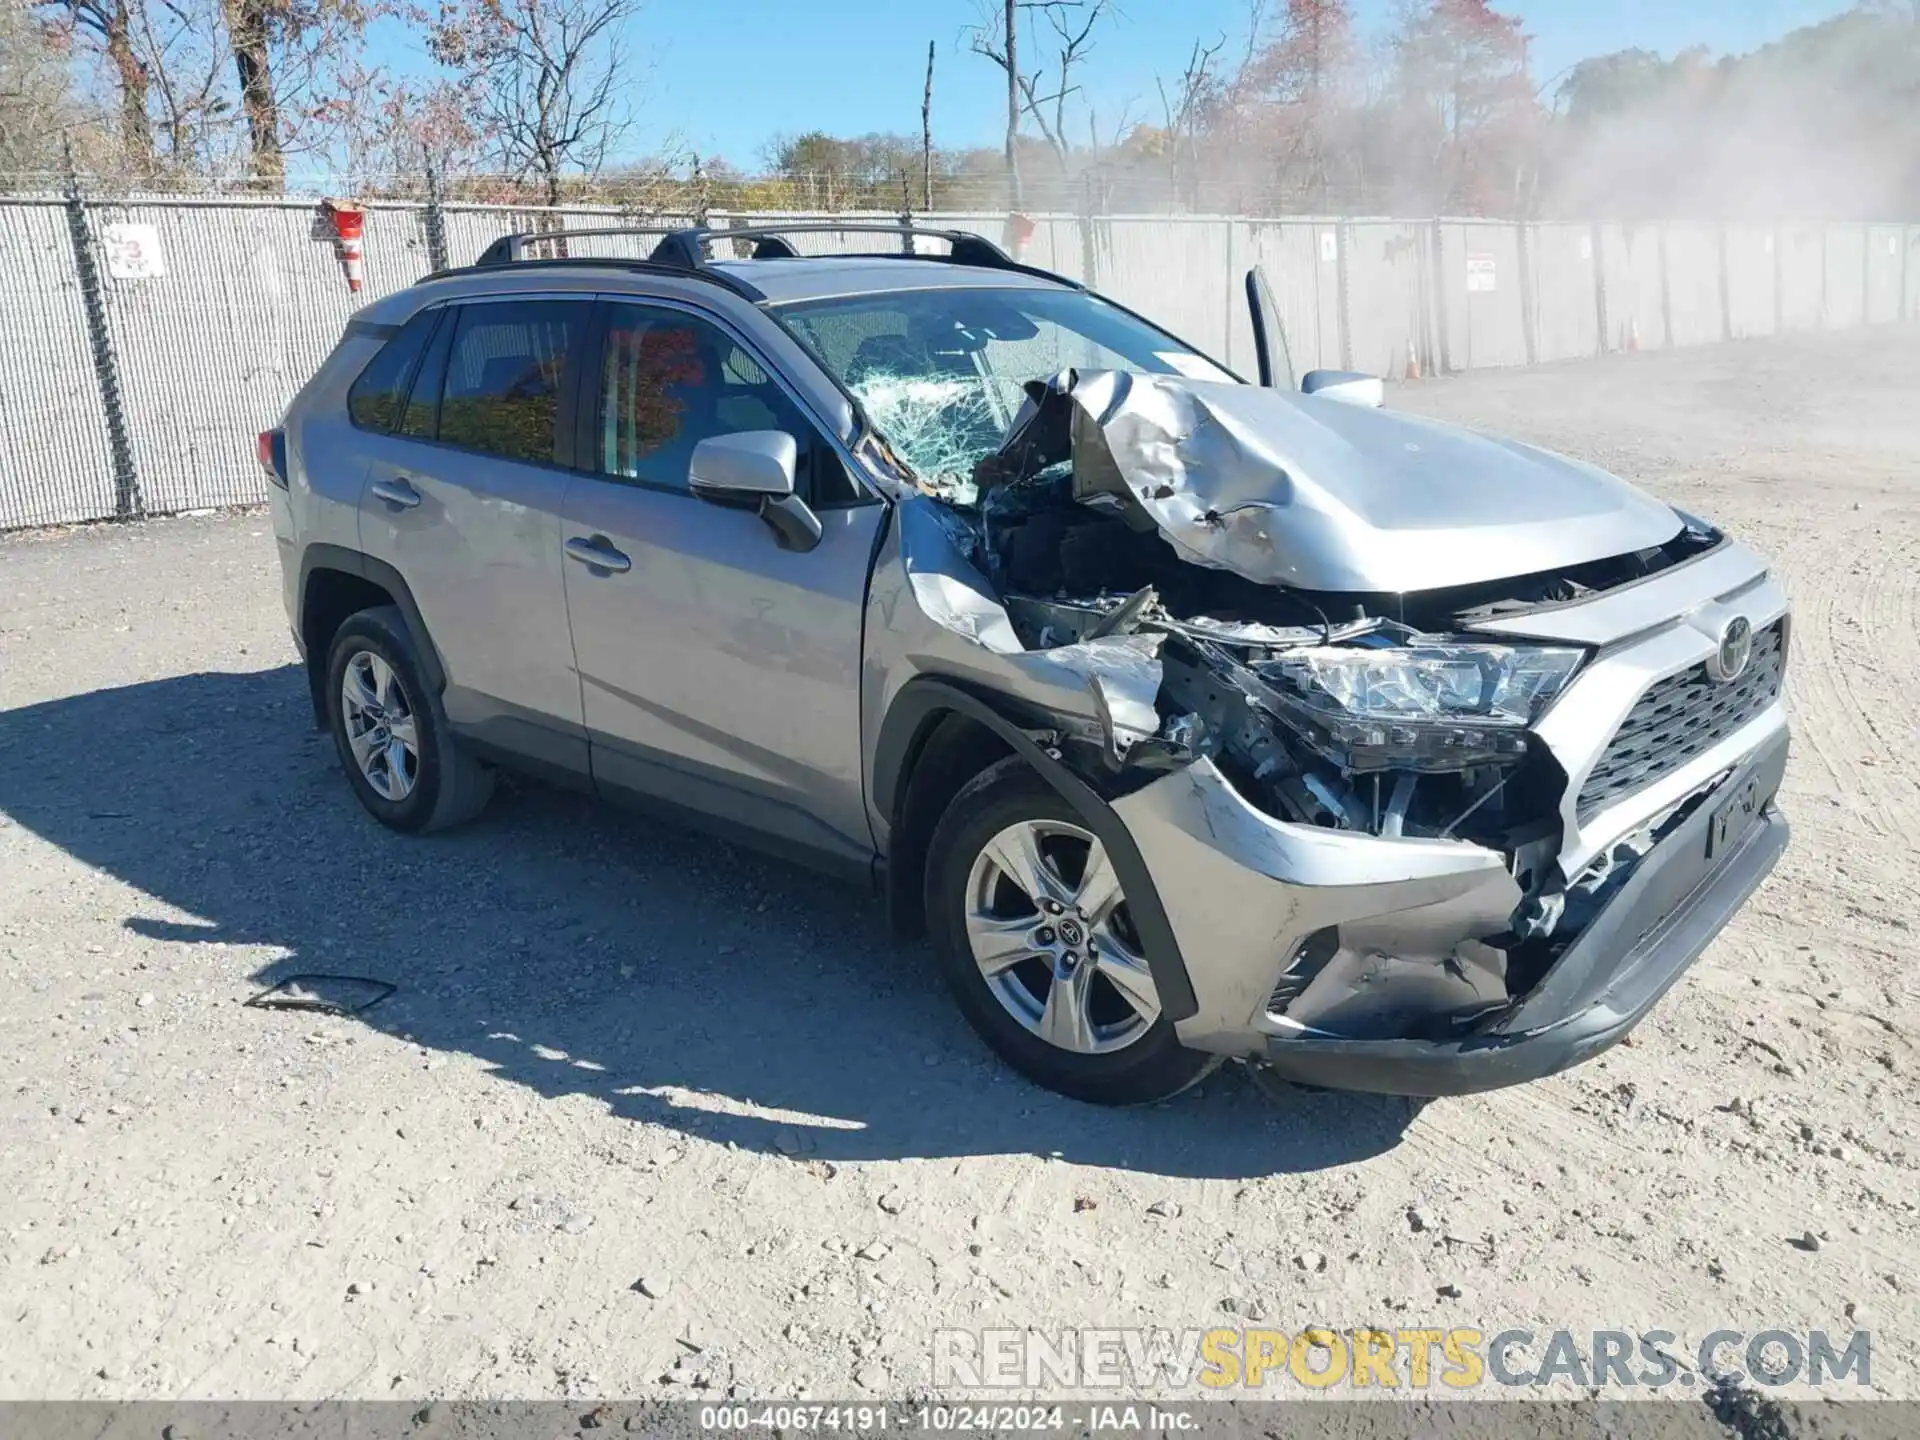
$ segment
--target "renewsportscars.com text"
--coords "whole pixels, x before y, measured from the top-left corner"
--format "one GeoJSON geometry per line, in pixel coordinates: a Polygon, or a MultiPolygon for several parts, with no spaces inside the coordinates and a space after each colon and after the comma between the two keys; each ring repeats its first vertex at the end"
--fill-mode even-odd
{"type": "Polygon", "coordinates": [[[1823,1332],[1714,1330],[1693,1343],[1665,1330],[1536,1331],[1453,1328],[1338,1329],[1314,1326],[1294,1332],[1260,1328],[1231,1329],[1091,1328],[1045,1332],[1007,1329],[938,1330],[933,1337],[933,1384],[950,1392],[1009,1389],[1031,1392],[1202,1388],[1219,1391],[1292,1387],[1463,1391],[1487,1387],[1573,1386],[1682,1391],[1712,1380],[1745,1380],[1768,1388],[1796,1384],[1869,1386],[1871,1374],[1871,1334],[1856,1330],[1834,1338],[1823,1332]]]}

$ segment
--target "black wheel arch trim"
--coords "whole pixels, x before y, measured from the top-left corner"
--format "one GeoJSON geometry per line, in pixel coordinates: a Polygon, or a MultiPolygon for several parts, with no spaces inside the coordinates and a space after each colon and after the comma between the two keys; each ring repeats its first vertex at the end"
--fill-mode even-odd
{"type": "Polygon", "coordinates": [[[1145,861],[1122,821],[1100,793],[1038,743],[1028,731],[976,691],[949,680],[924,675],[909,681],[895,697],[881,725],[872,763],[875,806],[888,821],[890,836],[898,821],[897,807],[921,747],[946,714],[959,714],[991,730],[1081,814],[1107,851],[1126,896],[1132,921],[1142,940],[1164,1014],[1174,1022],[1196,1013],[1198,1006],[1177,941],[1145,861]]]}
{"type": "MultiPolygon", "coordinates": [[[[445,668],[422,615],[403,577],[393,566],[347,547],[321,542],[308,543],[302,554],[298,590],[298,613],[295,623],[295,635],[304,648],[307,599],[311,575],[316,570],[332,570],[350,574],[380,587],[388,593],[401,612],[427,682],[436,695],[444,692],[448,683],[445,668]]],[[[325,656],[307,658],[310,670],[325,663],[325,656]]],[[[316,681],[316,707],[320,703],[316,681]]]]}

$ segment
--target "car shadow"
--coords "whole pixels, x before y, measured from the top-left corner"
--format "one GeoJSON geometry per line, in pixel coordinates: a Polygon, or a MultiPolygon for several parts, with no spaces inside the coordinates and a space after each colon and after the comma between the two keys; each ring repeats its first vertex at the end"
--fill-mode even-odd
{"type": "MultiPolygon", "coordinates": [[[[278,947],[288,953],[253,974],[262,987],[309,971],[364,976],[400,987],[359,1021],[426,1047],[480,1057],[495,1076],[548,1097],[591,1094],[620,1116],[669,1126],[715,1141],[833,1161],[1028,1152],[1170,1176],[1242,1177],[1347,1164],[1393,1147],[1417,1108],[1400,1099],[1254,1088],[1233,1067],[1169,1105],[1117,1112],[1061,1099],[1014,1076],[971,1034],[940,987],[922,947],[892,939],[877,899],[785,863],[553,788],[512,782],[478,823],[425,840],[389,833],[364,814],[339,773],[330,738],[311,730],[304,676],[295,665],[264,672],[193,674],[76,695],[0,714],[0,813],[177,914],[128,916],[128,930],[161,941],[278,947]]],[[[262,1010],[233,1008],[231,1025],[268,1023],[262,1010]]]]}

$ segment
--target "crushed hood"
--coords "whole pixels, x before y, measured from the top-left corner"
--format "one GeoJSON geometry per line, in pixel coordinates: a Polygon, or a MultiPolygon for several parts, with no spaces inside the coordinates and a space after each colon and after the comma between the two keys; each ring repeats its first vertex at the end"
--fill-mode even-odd
{"type": "MultiPolygon", "coordinates": [[[[1184,559],[1254,580],[1325,591],[1409,592],[1457,586],[1555,569],[1662,545],[1683,528],[1674,510],[1596,467],[1516,442],[1402,414],[1268,388],[1110,371],[1066,372],[1038,392],[1027,416],[1029,441],[1066,397],[1076,499],[1121,508],[1139,525],[1156,527],[1184,559]]],[[[1022,425],[1016,423],[1009,448],[1021,443],[1022,425]]]]}

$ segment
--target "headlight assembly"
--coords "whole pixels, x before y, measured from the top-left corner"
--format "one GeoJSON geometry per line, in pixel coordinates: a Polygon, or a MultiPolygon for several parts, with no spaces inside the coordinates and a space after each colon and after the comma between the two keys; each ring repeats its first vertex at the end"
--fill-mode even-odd
{"type": "Polygon", "coordinates": [[[1392,769],[1442,772],[1517,761],[1526,751],[1526,729],[1560,691],[1582,661],[1583,651],[1570,648],[1437,643],[1383,648],[1323,646],[1289,653],[1255,667],[1285,718],[1317,752],[1347,771],[1362,772],[1392,769]]]}

